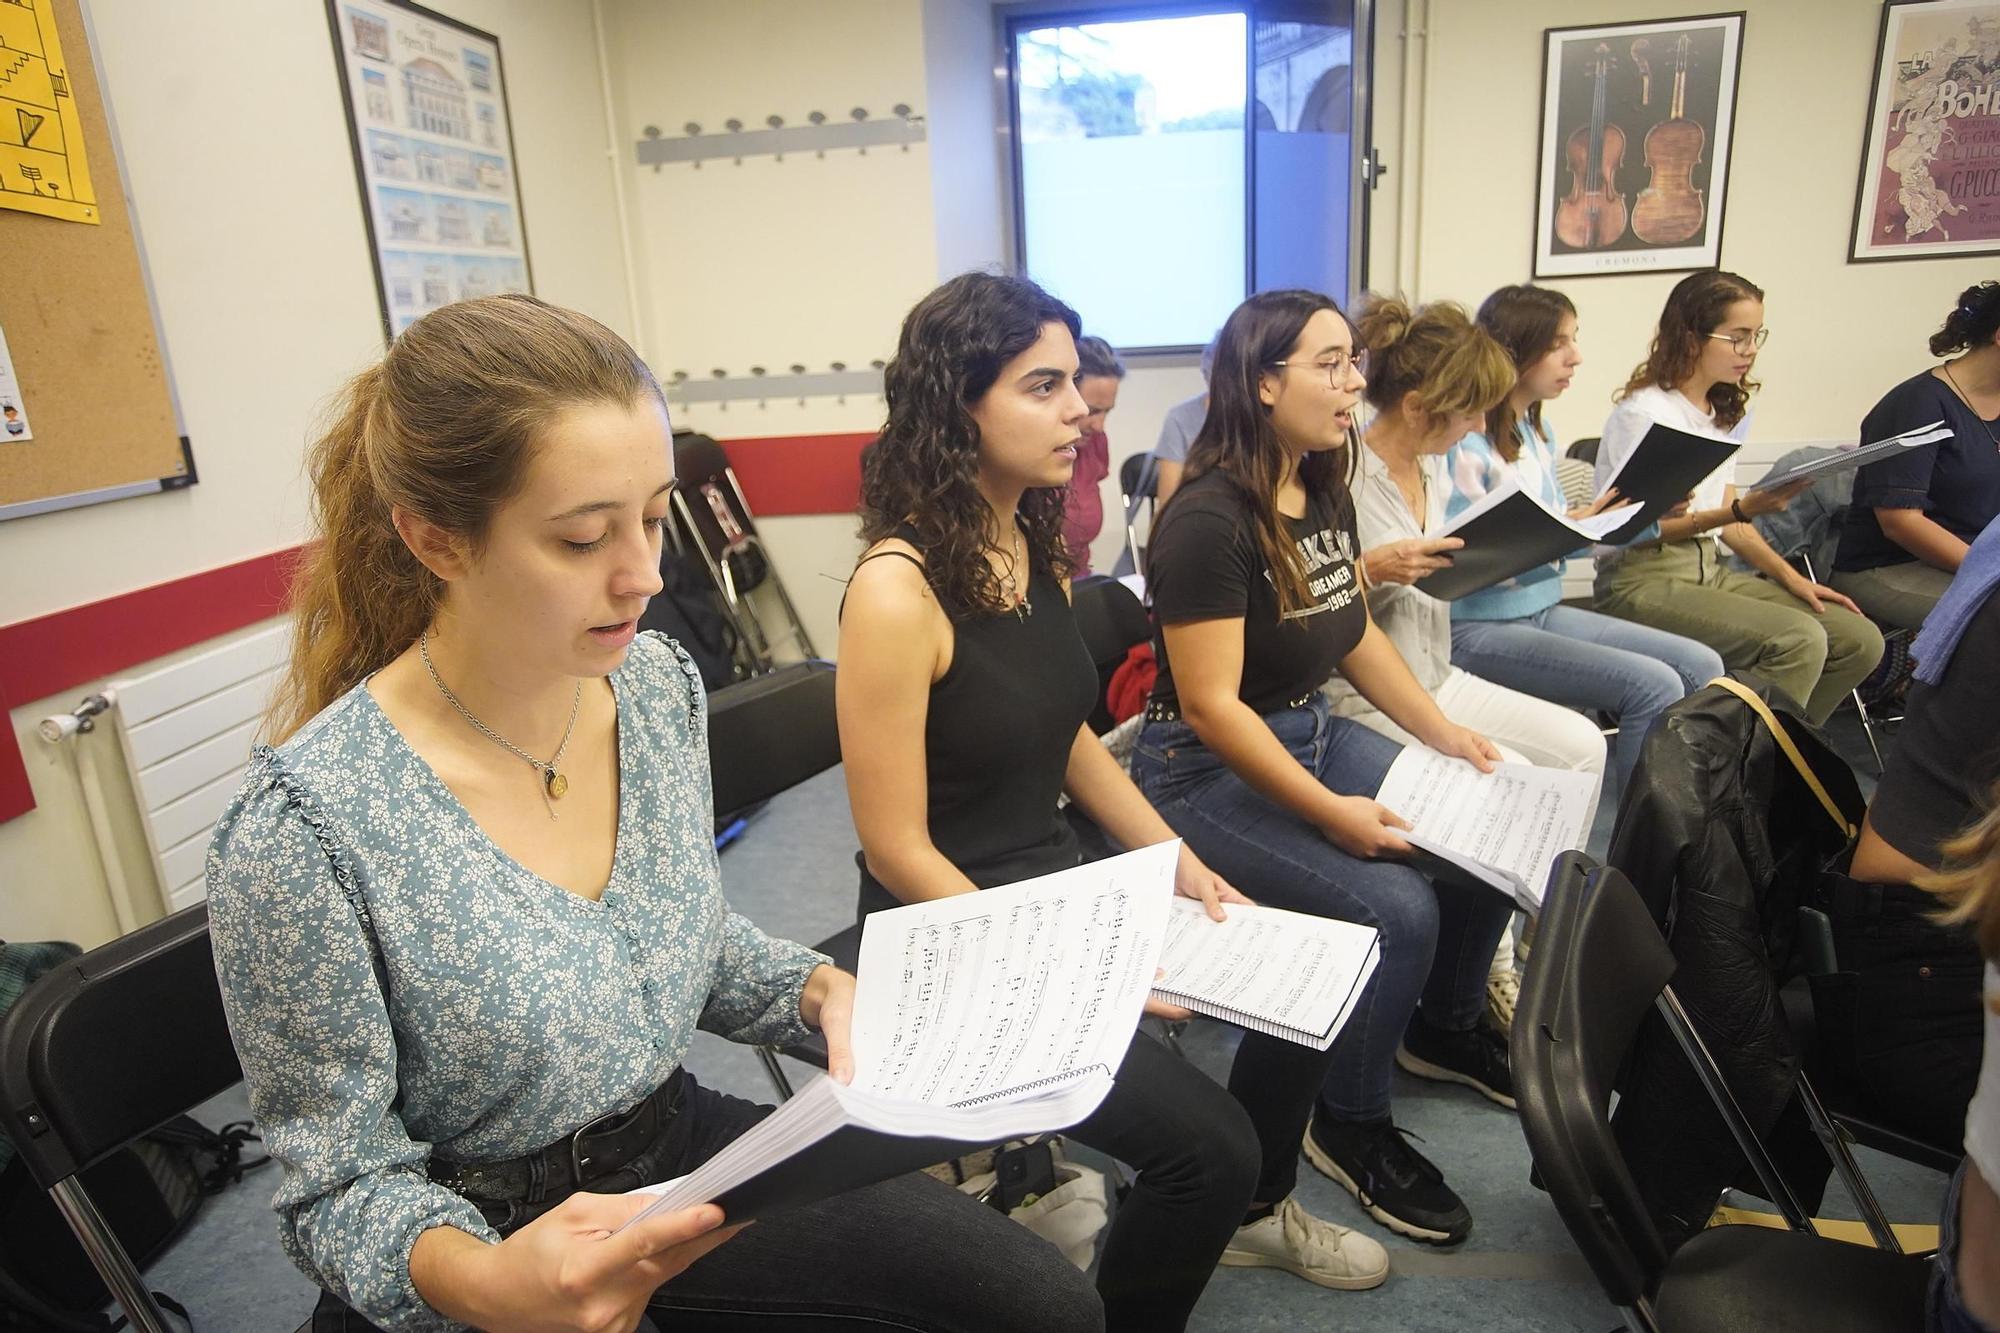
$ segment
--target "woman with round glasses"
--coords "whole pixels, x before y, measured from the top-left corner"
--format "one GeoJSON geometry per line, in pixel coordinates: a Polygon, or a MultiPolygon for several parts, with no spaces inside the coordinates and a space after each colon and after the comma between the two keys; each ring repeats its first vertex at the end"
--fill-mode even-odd
{"type": "Polygon", "coordinates": [[[1380,933],[1380,966],[1335,1044],[1303,1144],[1306,1157],[1390,1229],[1429,1243],[1456,1244],[1472,1229],[1470,1209],[1392,1121],[1391,1091],[1399,1044],[1511,1106],[1505,1042],[1480,1027],[1488,962],[1511,913],[1508,901],[1492,892],[1434,884],[1405,862],[1407,822],[1373,798],[1401,746],[1333,711],[1319,687],[1336,669],[1422,743],[1488,768],[1498,755],[1488,740],[1443,714],[1368,613],[1348,485],[1355,412],[1366,384],[1352,326],[1330,297],[1298,289],[1255,294],[1231,313],[1218,338],[1206,418],[1188,456],[1186,479],[1163,509],[1147,556],[1160,668],[1131,764],[1141,790],[1203,860],[1260,903],[1374,926],[1380,933]]]}
{"type": "MultiPolygon", "coordinates": [[[[1597,610],[1707,643],[1730,668],[1751,671],[1803,704],[1817,724],[1873,669],[1883,650],[1882,635],[1849,598],[1800,574],[1766,542],[1751,520],[1787,506],[1806,485],[1739,494],[1727,479],[1733,459],[1698,484],[1685,507],[1660,520],[1657,538],[1599,552],[1595,589],[1597,610]],[[1732,552],[1758,571],[1747,575],[1727,566],[1732,552]]],[[[1734,273],[1706,269],[1683,278],[1668,295],[1647,359],[1635,368],[1604,427],[1596,465],[1596,486],[1601,494],[1655,422],[1698,435],[1740,441],[1746,430],[1746,405],[1759,383],[1748,378],[1766,336],[1762,290],[1734,273]]]]}

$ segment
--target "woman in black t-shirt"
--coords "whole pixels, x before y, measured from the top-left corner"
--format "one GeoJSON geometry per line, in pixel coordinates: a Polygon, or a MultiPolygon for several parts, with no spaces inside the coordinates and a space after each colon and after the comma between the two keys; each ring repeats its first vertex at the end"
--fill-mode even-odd
{"type": "Polygon", "coordinates": [[[1988,281],[1966,289],[1929,344],[1932,355],[1951,358],[1893,387],[1862,420],[1861,441],[1876,441],[1942,420],[1954,433],[1951,438],[1898,453],[1858,469],[1830,583],[1879,623],[1909,629],[1919,628],[1965,558],[1967,547],[2000,513],[2000,282],[1988,281]]]}
{"type": "Polygon", "coordinates": [[[1404,821],[1373,798],[1401,746],[1354,721],[1333,717],[1318,687],[1337,669],[1392,720],[1431,747],[1489,769],[1498,754],[1486,739],[1446,718],[1369,615],[1361,586],[1346,475],[1353,459],[1353,411],[1367,382],[1351,326],[1330,297],[1289,290],[1255,295],[1237,308],[1219,334],[1207,418],[1188,456],[1187,479],[1161,514],[1148,554],[1148,579],[1158,626],[1159,676],[1132,766],[1142,790],[1200,854],[1261,902],[1376,926],[1382,960],[1368,992],[1340,1037],[1304,1145],[1307,1157],[1391,1229],[1427,1242],[1457,1243],[1471,1230],[1470,1213],[1433,1164],[1412,1148],[1390,1118],[1392,1067],[1468,1085],[1509,1108],[1513,1102],[1504,1041],[1481,1025],[1488,965],[1513,906],[1494,892],[1435,885],[1394,857],[1409,852],[1404,821]]]}
{"type": "MultiPolygon", "coordinates": [[[[945,283],[911,310],[884,378],[890,416],[863,465],[863,556],[843,606],[837,696],[844,765],[863,856],[862,910],[974,891],[1077,865],[1078,843],[1056,808],[1062,793],[1120,843],[1137,848],[1175,837],[1087,725],[1097,677],[1070,610],[1062,526],[1065,496],[1087,407],[1078,390],[1077,315],[1029,281],[974,272],[945,283]]],[[[1068,1135],[1138,1168],[1138,1182],[1119,1208],[1097,1271],[1110,1330],[1178,1330],[1216,1264],[1280,1267],[1327,1287],[1374,1287],[1388,1276],[1387,1253],[1372,1239],[1307,1214],[1293,1197],[1299,1136],[1330,1056],[1276,1037],[1245,1033],[1226,1092],[1143,1032],[1134,1038],[1105,1102],[1068,1135]]],[[[1241,897],[1184,847],[1176,888],[1217,914],[1241,897]]]]}

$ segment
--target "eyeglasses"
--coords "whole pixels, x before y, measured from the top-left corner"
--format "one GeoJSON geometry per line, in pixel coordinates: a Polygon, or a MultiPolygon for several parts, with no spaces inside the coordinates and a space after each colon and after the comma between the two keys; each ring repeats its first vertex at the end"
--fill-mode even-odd
{"type": "Polygon", "coordinates": [[[1711,333],[1705,336],[1710,339],[1727,341],[1738,354],[1747,355],[1762,347],[1769,336],[1769,330],[1766,326],[1748,334],[1711,333]]]}
{"type": "Polygon", "coordinates": [[[1269,363],[1274,369],[1291,366],[1315,368],[1326,373],[1330,389],[1339,389],[1342,375],[1351,368],[1353,373],[1365,379],[1369,361],[1368,349],[1362,348],[1350,354],[1345,353],[1337,354],[1334,359],[1323,361],[1298,361],[1280,360],[1269,363]]]}

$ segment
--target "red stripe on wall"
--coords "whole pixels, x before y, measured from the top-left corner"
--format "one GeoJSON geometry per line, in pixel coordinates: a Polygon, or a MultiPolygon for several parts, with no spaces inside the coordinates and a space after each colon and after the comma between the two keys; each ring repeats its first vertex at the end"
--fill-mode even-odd
{"type": "MultiPolygon", "coordinates": [[[[0,708],[53,695],[236,630],[284,611],[299,547],[289,549],[0,627],[0,708]]],[[[739,438],[724,443],[753,513],[757,517],[852,513],[858,504],[860,450],[874,437],[873,433],[739,438]]],[[[0,743],[0,823],[35,808],[24,759],[16,745],[0,743]]]]}
{"type": "Polygon", "coordinates": [[[860,452],[876,435],[871,433],[731,439],[723,443],[754,517],[854,513],[859,500],[860,452]]]}
{"type": "MultiPolygon", "coordinates": [[[[106,599],[0,627],[0,712],[11,706],[8,701],[31,701],[88,683],[110,674],[194,645],[275,615],[284,609],[297,551],[295,547],[106,599]]],[[[0,822],[35,808],[23,758],[14,745],[0,745],[0,822]]]]}

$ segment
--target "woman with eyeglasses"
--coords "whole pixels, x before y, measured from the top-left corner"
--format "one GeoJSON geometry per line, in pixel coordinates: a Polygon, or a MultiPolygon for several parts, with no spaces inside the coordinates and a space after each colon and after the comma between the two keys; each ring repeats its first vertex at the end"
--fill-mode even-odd
{"type": "MultiPolygon", "coordinates": [[[[1730,668],[1751,671],[1804,705],[1810,719],[1819,724],[1873,668],[1883,652],[1882,634],[1847,596],[1805,577],[1770,546],[1751,520],[1787,506],[1806,485],[1739,494],[1727,480],[1728,462],[1698,484],[1684,508],[1660,520],[1657,538],[1598,553],[1594,604],[1602,612],[1707,643],[1730,668]],[[1728,567],[1727,553],[1741,557],[1758,572],[1745,574],[1728,567]]],[[[1747,429],[1747,401],[1760,385],[1749,376],[1765,337],[1763,291],[1733,272],[1706,270],[1685,277],[1668,296],[1647,358],[1634,369],[1604,427],[1596,465],[1596,487],[1601,494],[1655,422],[1695,434],[1740,441],[1747,429]]]]}
{"type": "Polygon", "coordinates": [[[1428,1243],[1458,1243],[1471,1231],[1472,1215],[1438,1170],[1393,1123],[1390,1092],[1399,1044],[1511,1105],[1505,1043],[1480,1024],[1489,961],[1512,910],[1499,894],[1434,884],[1396,857],[1408,854],[1407,822],[1374,798],[1401,745],[1349,719],[1336,717],[1319,686],[1336,670],[1423,744],[1489,769],[1498,754],[1485,738],[1445,716],[1371,617],[1363,590],[1348,482],[1354,414],[1366,382],[1353,328],[1330,297],[1295,289],[1256,294],[1233,311],[1217,340],[1207,416],[1188,456],[1186,479],[1162,511],[1147,558],[1160,669],[1131,765],[1141,790],[1203,860],[1258,902],[1369,925],[1380,931],[1380,966],[1334,1048],[1303,1143],[1306,1157],[1388,1228],[1428,1243]]]}

